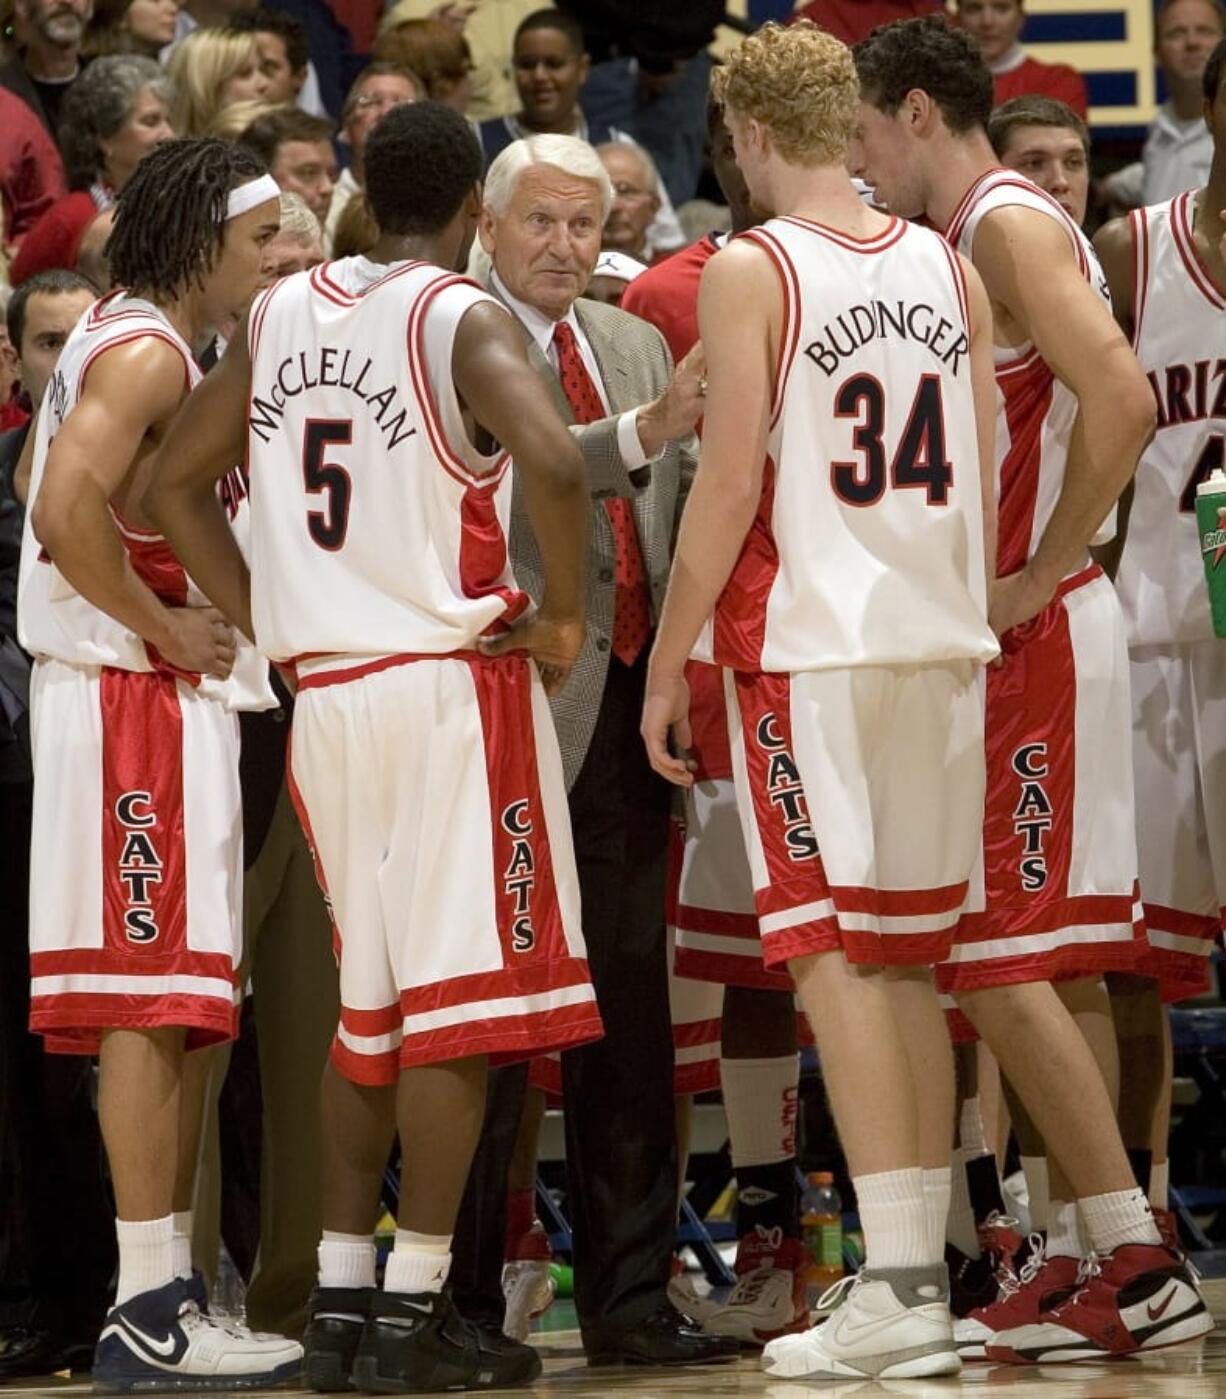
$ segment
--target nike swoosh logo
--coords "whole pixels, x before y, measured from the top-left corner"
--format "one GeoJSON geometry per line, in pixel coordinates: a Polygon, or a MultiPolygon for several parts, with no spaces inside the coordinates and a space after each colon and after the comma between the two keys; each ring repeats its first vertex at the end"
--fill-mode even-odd
{"type": "Polygon", "coordinates": [[[1173,1286],[1159,1306],[1147,1305],[1147,1315],[1151,1321],[1156,1321],[1166,1312],[1174,1299],[1178,1290],[1177,1286],[1173,1286]]]}
{"type": "Polygon", "coordinates": [[[172,1334],[168,1334],[164,1340],[158,1340],[144,1332],[124,1317],[118,1317],[117,1320],[123,1331],[159,1358],[171,1358],[177,1346],[177,1338],[172,1334]]]}

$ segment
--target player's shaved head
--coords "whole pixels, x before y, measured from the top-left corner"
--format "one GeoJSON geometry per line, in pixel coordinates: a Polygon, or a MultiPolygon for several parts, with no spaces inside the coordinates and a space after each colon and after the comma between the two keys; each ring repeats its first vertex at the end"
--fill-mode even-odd
{"type": "Polygon", "coordinates": [[[484,160],[481,147],[468,122],[457,111],[438,102],[428,101],[394,107],[377,123],[365,148],[365,190],[369,204],[381,231],[395,235],[431,235],[443,231],[457,215],[465,200],[481,180],[484,160]]]}

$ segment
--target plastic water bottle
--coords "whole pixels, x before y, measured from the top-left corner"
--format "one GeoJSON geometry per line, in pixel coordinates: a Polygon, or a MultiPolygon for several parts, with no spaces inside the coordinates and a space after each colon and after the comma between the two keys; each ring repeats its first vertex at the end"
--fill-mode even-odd
{"type": "Polygon", "coordinates": [[[807,1175],[807,1185],[802,1198],[802,1236],[807,1258],[807,1282],[812,1300],[844,1276],[843,1253],[842,1204],[831,1173],[818,1172],[807,1175]]]}

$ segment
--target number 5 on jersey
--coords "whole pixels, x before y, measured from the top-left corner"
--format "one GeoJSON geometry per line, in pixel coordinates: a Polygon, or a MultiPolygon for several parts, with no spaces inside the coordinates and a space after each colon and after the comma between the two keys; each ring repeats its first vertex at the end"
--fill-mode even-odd
{"type": "Polygon", "coordinates": [[[352,488],[351,476],[344,467],[325,459],[327,447],[352,444],[352,420],[311,420],[305,423],[302,455],[304,482],[307,494],[318,495],[327,492],[323,510],[310,510],[307,515],[308,531],[316,544],[329,551],[337,551],[343,547],[347,531],[352,488]]]}

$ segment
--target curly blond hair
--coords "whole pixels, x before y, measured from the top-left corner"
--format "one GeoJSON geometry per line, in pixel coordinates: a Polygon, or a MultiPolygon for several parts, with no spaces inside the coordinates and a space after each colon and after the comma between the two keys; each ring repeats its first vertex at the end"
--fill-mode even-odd
{"type": "Polygon", "coordinates": [[[714,98],[741,118],[754,119],[769,129],[773,145],[786,161],[811,166],[842,163],[858,118],[859,86],[850,48],[806,19],[784,27],[771,21],[745,40],[713,77],[714,98]]]}

